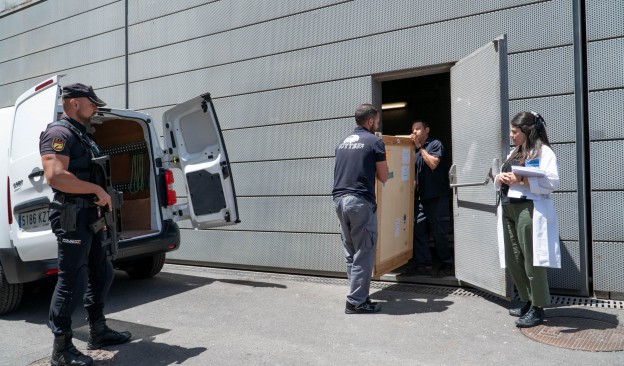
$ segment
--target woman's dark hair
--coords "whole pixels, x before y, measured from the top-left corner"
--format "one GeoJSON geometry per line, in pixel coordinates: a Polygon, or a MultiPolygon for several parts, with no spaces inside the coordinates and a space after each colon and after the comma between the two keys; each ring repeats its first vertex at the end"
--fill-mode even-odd
{"type": "Polygon", "coordinates": [[[545,122],[541,115],[535,112],[520,112],[513,117],[510,123],[510,125],[519,129],[526,135],[526,140],[524,144],[516,147],[512,152],[507,160],[508,161],[516,160],[522,163],[528,159],[532,159],[538,157],[541,151],[542,145],[550,146],[545,127],[545,122]]]}

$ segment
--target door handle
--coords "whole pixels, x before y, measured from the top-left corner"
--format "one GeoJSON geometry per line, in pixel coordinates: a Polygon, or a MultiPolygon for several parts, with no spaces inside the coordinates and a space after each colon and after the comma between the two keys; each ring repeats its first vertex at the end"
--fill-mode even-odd
{"type": "Polygon", "coordinates": [[[490,181],[494,181],[495,172],[498,172],[499,158],[494,158],[492,164],[486,176],[485,181],[481,182],[465,183],[457,183],[457,167],[454,163],[451,167],[449,171],[449,179],[451,188],[465,187],[476,186],[486,186],[490,181]]]}
{"type": "Polygon", "coordinates": [[[40,170],[29,174],[28,177],[29,179],[33,179],[37,177],[45,175],[44,174],[44,170],[40,170]]]}

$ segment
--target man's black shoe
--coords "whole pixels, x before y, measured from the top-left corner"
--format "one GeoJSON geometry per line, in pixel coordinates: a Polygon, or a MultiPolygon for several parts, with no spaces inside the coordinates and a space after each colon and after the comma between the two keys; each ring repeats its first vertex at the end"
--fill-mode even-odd
{"type": "Polygon", "coordinates": [[[90,324],[90,331],[87,345],[87,349],[91,350],[100,349],[106,346],[120,344],[130,341],[131,335],[128,331],[118,332],[111,329],[106,325],[105,318],[101,318],[90,324]]]}
{"type": "Polygon", "coordinates": [[[381,305],[378,303],[370,304],[366,302],[356,306],[346,301],[345,314],[363,314],[379,312],[381,309],[381,305]]]}
{"type": "Polygon", "coordinates": [[[93,360],[92,358],[81,353],[73,344],[72,339],[74,335],[71,332],[55,337],[53,345],[53,351],[51,359],[51,366],[89,366],[93,364],[93,360]]]}
{"type": "Polygon", "coordinates": [[[539,308],[532,305],[529,311],[525,315],[521,317],[515,322],[517,327],[523,328],[527,328],[536,326],[543,323],[544,319],[544,312],[543,308],[539,308]]]}
{"type": "Polygon", "coordinates": [[[509,309],[509,315],[516,317],[521,317],[525,315],[529,310],[531,307],[531,301],[529,301],[524,305],[522,307],[509,309]]]}
{"type": "Polygon", "coordinates": [[[440,267],[437,273],[438,276],[454,276],[455,272],[454,264],[444,263],[440,266],[440,267]]]}

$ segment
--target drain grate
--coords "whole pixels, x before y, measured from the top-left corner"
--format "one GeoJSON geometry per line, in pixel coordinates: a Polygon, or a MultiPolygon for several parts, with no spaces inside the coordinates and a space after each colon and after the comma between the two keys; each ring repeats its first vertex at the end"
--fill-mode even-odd
{"type": "Polygon", "coordinates": [[[565,296],[551,296],[551,303],[559,305],[576,305],[592,307],[599,308],[620,309],[624,309],[624,301],[614,300],[608,300],[588,298],[575,297],[565,296]]]}
{"type": "Polygon", "coordinates": [[[599,352],[610,351],[620,351],[624,350],[624,328],[615,324],[603,321],[592,319],[576,317],[548,317],[543,324],[530,328],[521,328],[521,332],[530,339],[542,343],[563,348],[578,350],[599,352]]]}
{"type": "MultiPolygon", "coordinates": [[[[323,277],[308,275],[301,275],[278,273],[225,269],[209,267],[204,267],[170,264],[165,265],[173,269],[178,268],[186,272],[190,271],[220,275],[225,274],[230,276],[243,277],[253,276],[254,278],[265,279],[273,279],[343,286],[348,286],[347,280],[343,278],[327,277],[323,277]]],[[[370,288],[381,290],[387,290],[403,292],[412,292],[444,296],[465,296],[480,297],[488,299],[498,299],[500,298],[479,289],[411,284],[405,284],[393,282],[373,281],[370,288]]],[[[624,301],[587,298],[556,295],[551,296],[551,305],[574,305],[598,308],[620,309],[624,309],[624,301]]],[[[514,293],[514,299],[519,300],[517,293],[514,293]]]]}

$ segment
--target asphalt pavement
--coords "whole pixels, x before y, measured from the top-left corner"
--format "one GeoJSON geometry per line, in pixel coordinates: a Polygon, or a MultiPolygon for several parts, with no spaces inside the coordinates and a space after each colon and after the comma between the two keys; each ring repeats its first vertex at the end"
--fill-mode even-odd
{"type": "MultiPolygon", "coordinates": [[[[624,365],[624,352],[592,352],[566,349],[533,341],[520,332],[507,312],[508,302],[469,291],[383,282],[375,282],[370,296],[383,305],[381,313],[344,315],[346,281],[342,279],[233,270],[167,264],[160,274],[148,280],[132,280],[124,272],[118,272],[109,295],[106,311],[110,326],[115,329],[132,331],[133,337],[130,343],[107,348],[114,354],[114,365],[152,366],[157,365],[432,365],[624,365]]],[[[46,324],[53,283],[46,282],[28,286],[23,304],[16,312],[0,316],[0,365],[26,365],[51,355],[52,336],[46,324]]],[[[622,324],[624,310],[577,306],[552,306],[546,309],[546,316],[578,316],[622,324]]],[[[79,308],[74,317],[75,345],[82,350],[86,348],[87,330],[84,310],[79,308]]]]}

